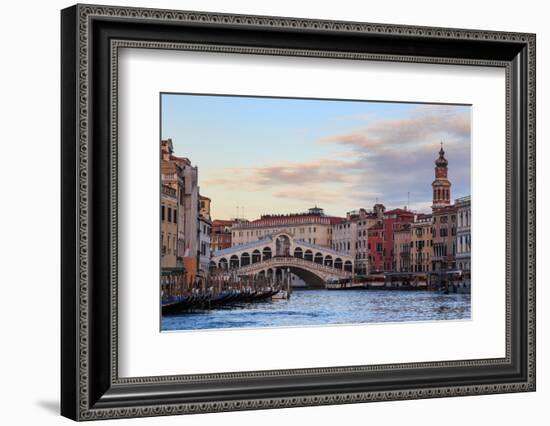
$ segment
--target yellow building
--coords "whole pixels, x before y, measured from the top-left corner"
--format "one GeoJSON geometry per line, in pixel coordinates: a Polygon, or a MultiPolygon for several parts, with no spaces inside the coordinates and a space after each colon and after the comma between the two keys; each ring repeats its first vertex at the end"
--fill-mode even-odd
{"type": "Polygon", "coordinates": [[[411,226],[411,249],[410,253],[411,271],[414,272],[431,272],[431,257],[433,248],[432,227],[432,214],[417,214],[411,226]]]}
{"type": "Polygon", "coordinates": [[[393,261],[392,270],[396,272],[412,272],[411,261],[411,254],[412,230],[411,223],[395,223],[393,226],[393,255],[394,259],[393,261]]]}
{"type": "Polygon", "coordinates": [[[178,225],[178,242],[177,255],[178,263],[182,264],[185,270],[185,278],[186,284],[189,288],[195,284],[199,270],[199,201],[198,168],[192,166],[189,158],[174,156],[173,151],[173,144],[171,139],[161,140],[161,183],[176,190],[178,207],[177,221],[178,225]]]}
{"type": "Polygon", "coordinates": [[[182,264],[178,260],[178,207],[177,190],[167,185],[161,185],[161,209],[160,213],[161,219],[161,234],[160,238],[161,252],[161,289],[163,297],[175,296],[181,294],[183,290],[184,278],[184,269],[182,264]]]}
{"type": "Polygon", "coordinates": [[[211,199],[205,196],[200,195],[199,197],[200,201],[200,209],[199,213],[201,217],[211,220],[211,199]]]}

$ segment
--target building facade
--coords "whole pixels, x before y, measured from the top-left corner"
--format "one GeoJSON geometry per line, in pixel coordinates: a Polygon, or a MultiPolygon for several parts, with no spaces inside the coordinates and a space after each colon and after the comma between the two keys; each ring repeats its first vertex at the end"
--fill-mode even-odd
{"type": "Polygon", "coordinates": [[[411,271],[418,273],[429,273],[431,270],[431,262],[433,247],[433,241],[432,234],[433,230],[432,223],[432,214],[417,214],[411,226],[411,271]]]}
{"type": "Polygon", "coordinates": [[[212,220],[211,244],[211,248],[212,252],[228,248],[232,246],[232,233],[231,229],[235,222],[232,220],[218,220],[212,220]]]}
{"type": "Polygon", "coordinates": [[[411,223],[398,223],[395,225],[394,236],[394,249],[393,247],[394,255],[392,270],[396,272],[412,272],[411,263],[411,223]]]}
{"type": "Polygon", "coordinates": [[[161,267],[176,267],[176,265],[178,254],[178,221],[177,198],[175,189],[167,185],[162,185],[161,190],[161,267]]]}
{"type": "Polygon", "coordinates": [[[332,234],[333,224],[344,221],[344,219],[325,215],[322,209],[316,207],[308,210],[308,212],[301,213],[274,215],[263,215],[258,219],[250,221],[242,221],[232,226],[232,246],[246,244],[279,232],[286,232],[290,234],[295,238],[309,243],[326,247],[332,247],[332,234]]]}
{"type": "Polygon", "coordinates": [[[178,229],[177,234],[177,256],[181,262],[185,248],[185,206],[184,202],[185,182],[182,167],[172,160],[173,145],[171,139],[161,141],[161,153],[162,157],[161,164],[161,181],[163,186],[167,186],[174,189],[176,191],[177,203],[177,225],[178,229]]]}
{"type": "Polygon", "coordinates": [[[171,139],[161,140],[161,183],[176,189],[178,200],[178,256],[185,270],[185,280],[188,287],[195,283],[199,270],[200,237],[199,222],[199,201],[198,168],[192,166],[188,158],[175,156],[171,139]]]}
{"type": "Polygon", "coordinates": [[[210,215],[211,207],[211,199],[208,197],[201,195],[199,197],[199,215],[208,219],[211,220],[211,213],[210,215]]]}
{"type": "Polygon", "coordinates": [[[456,265],[455,257],[456,255],[456,207],[451,204],[451,184],[448,178],[448,164],[442,145],[439,152],[439,156],[435,161],[435,179],[432,183],[433,195],[432,211],[433,233],[432,273],[439,274],[455,269],[456,265]]]}
{"type": "Polygon", "coordinates": [[[209,272],[210,261],[211,257],[211,240],[212,224],[210,207],[211,209],[211,199],[199,194],[199,277],[203,278],[207,276],[209,272]]]}
{"type": "Polygon", "coordinates": [[[368,230],[368,242],[369,264],[370,273],[376,273],[383,272],[384,268],[384,226],[381,222],[371,226],[368,230]]]}
{"type": "Polygon", "coordinates": [[[355,232],[356,230],[356,235],[354,244],[355,250],[355,262],[356,274],[363,276],[368,275],[370,272],[368,239],[368,229],[380,221],[380,220],[374,209],[370,212],[363,209],[349,213],[351,221],[356,223],[355,232]]]}
{"type": "Polygon", "coordinates": [[[208,275],[211,256],[211,233],[212,223],[206,216],[199,215],[199,277],[204,278],[208,275]]]}
{"type": "Polygon", "coordinates": [[[160,208],[161,226],[160,244],[161,250],[160,262],[161,270],[161,289],[163,297],[171,297],[181,294],[184,288],[184,269],[178,251],[178,203],[177,190],[167,185],[161,185],[161,204],[160,208]]]}
{"type": "Polygon", "coordinates": [[[469,275],[471,268],[471,201],[470,196],[468,196],[455,200],[457,219],[456,251],[456,265],[458,269],[463,271],[469,275]]]}
{"type": "Polygon", "coordinates": [[[333,225],[332,236],[333,236],[332,247],[336,251],[350,255],[355,259],[355,271],[356,275],[366,275],[370,272],[369,260],[368,229],[377,223],[381,222],[381,216],[375,213],[376,209],[381,207],[383,212],[383,206],[379,205],[370,212],[363,208],[348,212],[344,221],[333,225]]]}
{"type": "Polygon", "coordinates": [[[402,225],[410,223],[414,220],[414,213],[405,209],[398,208],[391,210],[385,212],[383,218],[383,261],[382,270],[389,272],[396,270],[396,254],[394,245],[395,241],[394,233],[402,227],[402,225]]]}

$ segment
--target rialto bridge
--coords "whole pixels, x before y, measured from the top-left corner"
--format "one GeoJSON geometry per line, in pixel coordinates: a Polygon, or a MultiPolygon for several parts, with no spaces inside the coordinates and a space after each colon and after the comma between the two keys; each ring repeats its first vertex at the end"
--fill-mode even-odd
{"type": "Polygon", "coordinates": [[[259,240],[214,252],[210,264],[210,268],[233,271],[237,276],[262,275],[276,279],[290,273],[294,274],[303,280],[309,287],[323,287],[327,279],[335,278],[349,278],[353,275],[354,269],[352,256],[335,251],[329,248],[309,243],[295,238],[290,233],[283,232],[268,236],[259,240]]]}

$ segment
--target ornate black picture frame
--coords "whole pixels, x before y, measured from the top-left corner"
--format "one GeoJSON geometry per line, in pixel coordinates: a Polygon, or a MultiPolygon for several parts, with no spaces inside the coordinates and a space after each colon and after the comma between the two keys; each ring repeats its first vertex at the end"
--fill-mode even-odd
{"type": "Polygon", "coordinates": [[[254,16],[83,5],[76,5],[61,12],[62,86],[62,147],[62,264],[61,305],[62,337],[61,414],[75,420],[84,420],[255,409],[529,391],[535,391],[535,34],[531,34],[254,16]],[[506,70],[507,149],[506,180],[506,354],[505,358],[421,363],[353,366],[176,376],[122,378],[118,377],[117,276],[117,70],[117,49],[124,47],[173,49],[369,60],[501,67],[506,70]]]}

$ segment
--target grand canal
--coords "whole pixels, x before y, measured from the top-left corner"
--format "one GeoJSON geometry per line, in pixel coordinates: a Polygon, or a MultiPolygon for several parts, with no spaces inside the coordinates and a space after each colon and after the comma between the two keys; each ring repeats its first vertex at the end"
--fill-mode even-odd
{"type": "Polygon", "coordinates": [[[440,294],[436,292],[424,291],[339,290],[298,290],[293,292],[290,299],[247,304],[210,310],[191,312],[170,316],[162,316],[161,323],[161,331],[198,330],[228,328],[248,328],[301,326],[414,321],[458,320],[470,319],[470,294],[440,294]]]}

